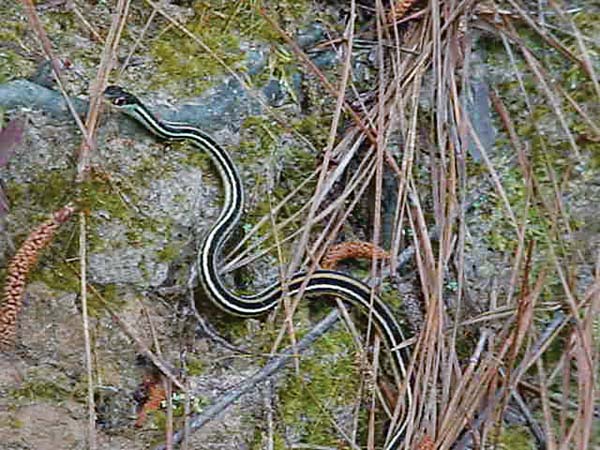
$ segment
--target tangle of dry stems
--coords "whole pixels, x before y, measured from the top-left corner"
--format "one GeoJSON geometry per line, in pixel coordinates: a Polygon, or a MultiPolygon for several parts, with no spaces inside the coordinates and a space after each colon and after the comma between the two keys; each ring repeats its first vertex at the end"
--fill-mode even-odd
{"type": "Polygon", "coordinates": [[[2,303],[0,307],[0,348],[7,348],[13,344],[16,333],[17,318],[20,311],[28,274],[36,264],[42,250],[49,245],[59,227],[68,220],[76,209],[69,204],[52,214],[51,218],[44,222],[32,231],[11,260],[8,266],[7,276],[2,298],[2,303]]]}

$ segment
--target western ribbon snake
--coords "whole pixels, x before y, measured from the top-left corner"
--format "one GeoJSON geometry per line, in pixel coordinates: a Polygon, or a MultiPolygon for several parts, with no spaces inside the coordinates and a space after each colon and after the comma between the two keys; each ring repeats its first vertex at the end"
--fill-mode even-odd
{"type": "MultiPolygon", "coordinates": [[[[390,309],[376,296],[372,296],[370,287],[358,280],[339,272],[324,270],[317,270],[309,275],[302,273],[295,274],[285,283],[285,287],[280,283],[276,283],[253,295],[247,296],[238,295],[225,286],[219,274],[219,260],[223,246],[240,220],[244,204],[244,194],[242,181],[238,171],[229,154],[211,137],[199,129],[190,125],[159,120],[138,98],[117,86],[109,86],[104,93],[105,98],[113,105],[131,117],[160,139],[171,141],[189,141],[210,155],[221,177],[224,191],[224,205],[218,218],[207,234],[198,253],[198,272],[201,283],[207,294],[216,305],[228,313],[243,317],[249,317],[262,314],[274,308],[284,295],[293,296],[302,290],[307,295],[327,294],[341,298],[361,308],[363,312],[370,315],[391,353],[395,368],[402,377],[406,380],[406,370],[400,345],[404,340],[402,329],[390,309]]],[[[402,443],[406,426],[405,413],[385,449],[391,450],[399,448],[402,443]]],[[[406,389],[407,406],[411,404],[410,390],[406,389]]]]}

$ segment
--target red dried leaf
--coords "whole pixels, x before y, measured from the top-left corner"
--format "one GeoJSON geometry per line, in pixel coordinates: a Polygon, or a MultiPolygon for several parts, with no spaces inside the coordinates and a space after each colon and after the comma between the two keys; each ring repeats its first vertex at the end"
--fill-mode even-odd
{"type": "Polygon", "coordinates": [[[134,425],[136,427],[142,427],[147,419],[148,413],[159,410],[162,402],[166,399],[166,392],[160,378],[153,379],[146,379],[144,382],[144,387],[147,391],[147,398],[138,413],[138,417],[134,425]]]}

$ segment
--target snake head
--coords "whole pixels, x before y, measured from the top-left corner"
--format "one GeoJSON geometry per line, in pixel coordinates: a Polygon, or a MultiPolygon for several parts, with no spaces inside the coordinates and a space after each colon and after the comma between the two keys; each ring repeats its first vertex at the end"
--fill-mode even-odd
{"type": "Polygon", "coordinates": [[[126,109],[129,107],[141,105],[140,101],[133,95],[123,89],[121,86],[111,85],[106,88],[104,92],[104,98],[108,101],[114,106],[119,108],[126,109]]]}

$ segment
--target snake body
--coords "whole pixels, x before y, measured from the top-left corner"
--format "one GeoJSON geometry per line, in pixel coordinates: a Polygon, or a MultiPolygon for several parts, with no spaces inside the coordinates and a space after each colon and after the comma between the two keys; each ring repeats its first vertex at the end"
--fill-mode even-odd
{"type": "MultiPolygon", "coordinates": [[[[111,104],[133,118],[158,138],[168,141],[189,141],[210,155],[221,177],[224,193],[223,207],[219,216],[208,232],[199,250],[197,260],[199,277],[204,290],[215,304],[228,313],[243,317],[249,317],[263,314],[277,305],[284,295],[294,296],[303,289],[304,294],[311,297],[321,294],[333,295],[354,304],[371,317],[389,349],[396,369],[405,378],[406,372],[403,351],[399,347],[404,340],[402,328],[389,308],[379,297],[372,295],[371,289],[364,283],[343,273],[327,270],[316,270],[313,274],[297,273],[287,280],[284,288],[281,283],[275,283],[254,295],[244,296],[237,294],[225,286],[219,272],[219,261],[223,246],[240,220],[244,204],[244,193],[242,180],[236,166],[228,153],[210,136],[201,130],[190,125],[159,120],[138,98],[118,86],[109,86],[105,91],[104,96],[111,104]]],[[[391,450],[400,447],[406,423],[402,419],[386,449],[391,450]]],[[[407,398],[409,405],[411,398],[407,388],[407,398]]]]}

